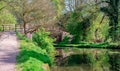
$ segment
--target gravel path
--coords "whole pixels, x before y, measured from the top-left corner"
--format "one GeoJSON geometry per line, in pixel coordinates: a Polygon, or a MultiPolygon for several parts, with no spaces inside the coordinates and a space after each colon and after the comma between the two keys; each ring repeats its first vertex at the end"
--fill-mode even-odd
{"type": "Polygon", "coordinates": [[[19,45],[17,39],[17,38],[14,32],[4,32],[0,38],[0,71],[17,71],[15,70],[16,66],[16,55],[17,55],[19,51],[18,52],[19,47],[18,49],[19,45]]]}

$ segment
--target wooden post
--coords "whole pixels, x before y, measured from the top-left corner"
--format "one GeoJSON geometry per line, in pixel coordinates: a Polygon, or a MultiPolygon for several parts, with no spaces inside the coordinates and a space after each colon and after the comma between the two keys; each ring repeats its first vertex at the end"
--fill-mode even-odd
{"type": "Polygon", "coordinates": [[[17,25],[15,23],[15,32],[17,32],[16,27],[17,25]]]}
{"type": "Polygon", "coordinates": [[[4,25],[2,25],[3,27],[3,33],[4,31],[4,25]]]}
{"type": "Polygon", "coordinates": [[[9,32],[11,27],[9,23],[8,28],[9,26],[9,32]]]}

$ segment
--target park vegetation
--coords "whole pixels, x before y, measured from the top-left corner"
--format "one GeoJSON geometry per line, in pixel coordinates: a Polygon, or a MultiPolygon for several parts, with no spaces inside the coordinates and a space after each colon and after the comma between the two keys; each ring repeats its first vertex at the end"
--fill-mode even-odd
{"type": "Polygon", "coordinates": [[[0,29],[2,32],[2,25],[7,24],[13,24],[22,25],[22,32],[16,31],[16,33],[20,41],[20,52],[17,58],[18,69],[22,69],[22,71],[50,71],[50,68],[54,67],[56,65],[70,66],[73,65],[86,64],[93,67],[93,71],[106,71],[105,67],[106,67],[111,71],[120,71],[120,52],[117,50],[120,50],[120,0],[0,0],[0,29]],[[58,47],[62,47],[64,51],[71,52],[75,50],[79,50],[79,53],[74,55],[74,54],[67,57],[66,60],[62,60],[57,62],[57,58],[55,57],[57,53],[55,49],[58,47]],[[68,50],[72,48],[73,50],[71,51],[68,50]],[[110,49],[117,49],[115,50],[108,50],[110,49]],[[94,50],[93,51],[94,48],[98,48],[94,50]]]}

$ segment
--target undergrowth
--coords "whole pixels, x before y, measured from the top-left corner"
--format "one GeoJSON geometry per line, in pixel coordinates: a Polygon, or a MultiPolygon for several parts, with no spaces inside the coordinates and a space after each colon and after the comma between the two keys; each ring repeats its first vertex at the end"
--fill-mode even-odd
{"type": "MultiPolygon", "coordinates": [[[[29,40],[26,36],[19,34],[21,33],[16,33],[20,41],[20,51],[18,56],[17,57],[17,65],[18,69],[22,70],[23,71],[50,71],[49,66],[51,66],[53,63],[53,61],[50,56],[46,50],[47,49],[42,49],[42,46],[39,46],[35,44],[32,40],[29,40]]],[[[37,36],[36,38],[38,38],[37,36]]]]}

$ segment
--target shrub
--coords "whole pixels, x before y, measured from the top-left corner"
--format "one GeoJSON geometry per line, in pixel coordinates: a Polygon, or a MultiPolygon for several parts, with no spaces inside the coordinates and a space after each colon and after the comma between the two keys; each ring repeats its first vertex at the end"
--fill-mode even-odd
{"type": "Polygon", "coordinates": [[[62,44],[68,44],[70,41],[69,42],[70,38],[69,36],[65,36],[64,39],[59,43],[62,44]]]}
{"type": "Polygon", "coordinates": [[[24,66],[23,71],[44,71],[44,68],[43,70],[42,66],[44,63],[43,62],[38,60],[34,58],[30,58],[29,60],[25,62],[23,66],[24,66]],[[33,63],[33,61],[34,61],[34,62],[33,63]]]}
{"type": "Polygon", "coordinates": [[[19,40],[24,40],[28,42],[29,41],[30,41],[26,36],[21,34],[22,33],[16,32],[17,37],[18,35],[19,40]]]}
{"type": "Polygon", "coordinates": [[[55,41],[51,38],[49,36],[50,33],[49,32],[45,32],[45,30],[44,29],[40,29],[39,32],[34,33],[33,36],[33,43],[34,41],[36,45],[37,44],[41,49],[47,50],[46,51],[50,58],[52,62],[54,61],[55,53],[55,49],[53,45],[53,41],[55,41]]]}
{"type": "Polygon", "coordinates": [[[45,67],[47,66],[43,66],[45,65],[49,65],[47,64],[52,65],[53,61],[52,62],[51,58],[46,50],[47,49],[44,49],[39,46],[35,44],[34,43],[34,42],[30,40],[25,36],[17,32],[16,34],[20,40],[20,51],[17,57],[17,60],[18,68],[22,69],[22,71],[50,71],[49,68],[49,66],[45,67]]]}
{"type": "Polygon", "coordinates": [[[51,61],[46,51],[42,49],[35,45],[32,41],[27,42],[24,40],[22,40],[20,41],[21,45],[20,43],[21,47],[20,49],[22,50],[19,52],[19,56],[18,54],[17,59],[18,67],[19,65],[21,69],[22,67],[22,71],[46,71],[44,70],[43,69],[41,65],[46,64],[44,63],[51,65],[51,61]]]}
{"type": "Polygon", "coordinates": [[[27,57],[32,57],[40,60],[43,61],[45,63],[51,64],[51,62],[50,59],[46,51],[42,49],[35,45],[34,43],[31,42],[27,42],[23,40],[21,41],[21,52],[19,53],[19,56],[18,56],[20,59],[18,59],[20,63],[22,61],[24,62],[26,60],[22,59],[23,58],[27,59],[27,57]],[[22,59],[21,61],[20,59],[22,59]],[[22,58],[19,57],[22,57],[22,58]]]}

